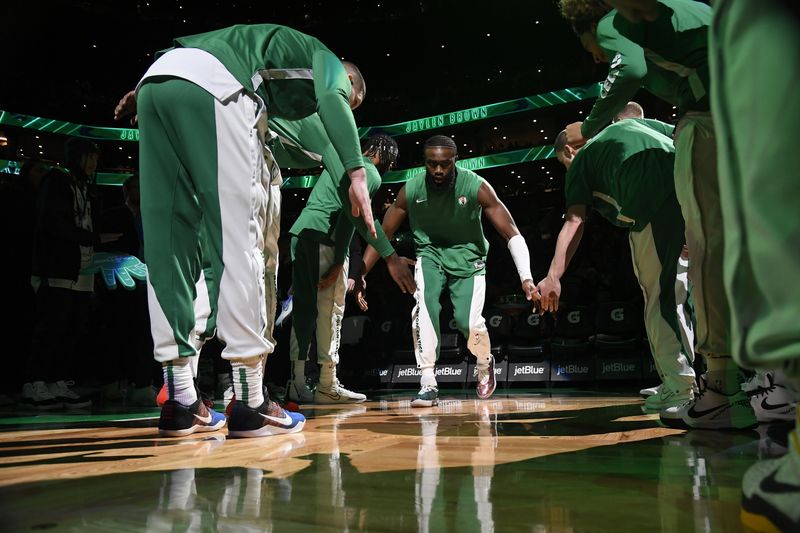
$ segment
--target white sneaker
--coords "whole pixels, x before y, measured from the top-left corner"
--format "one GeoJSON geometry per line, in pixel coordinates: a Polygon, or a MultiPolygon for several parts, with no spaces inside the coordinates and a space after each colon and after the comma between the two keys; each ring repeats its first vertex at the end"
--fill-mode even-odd
{"type": "Polygon", "coordinates": [[[665,426],[687,429],[732,429],[737,430],[754,428],[757,424],[757,420],[746,394],[740,390],[731,394],[727,394],[708,388],[704,380],[699,380],[700,390],[690,401],[681,406],[667,408],[661,411],[660,420],[665,426]]]}
{"type": "Polygon", "coordinates": [[[795,419],[796,400],[793,394],[784,384],[776,381],[782,381],[779,375],[771,371],[763,372],[758,371],[752,378],[742,384],[742,389],[750,399],[751,405],[759,422],[787,421],[791,422],[795,419]]]}
{"type": "Polygon", "coordinates": [[[305,404],[314,403],[315,399],[314,389],[308,385],[308,383],[304,380],[300,382],[296,380],[289,380],[287,387],[286,398],[299,404],[305,404]]]}
{"type": "Polygon", "coordinates": [[[646,398],[644,404],[646,410],[653,411],[660,411],[667,408],[680,406],[690,401],[693,397],[693,392],[691,389],[682,391],[677,391],[673,389],[669,389],[663,386],[655,387],[656,393],[646,398]]]}
{"type": "Polygon", "coordinates": [[[438,395],[438,387],[435,385],[422,385],[416,396],[411,402],[411,407],[430,407],[437,406],[439,402],[438,395]]]}
{"type": "Polygon", "coordinates": [[[659,386],[641,389],[639,393],[643,399],[647,399],[651,396],[658,394],[661,388],[661,384],[659,386]]]}
{"type": "Polygon", "coordinates": [[[58,381],[54,383],[50,383],[47,385],[50,392],[53,396],[67,408],[84,408],[91,407],[92,403],[90,399],[81,397],[70,388],[75,383],[72,381],[58,381]]]}
{"type": "Polygon", "coordinates": [[[49,390],[46,384],[42,381],[37,381],[24,384],[21,399],[21,404],[41,410],[48,410],[59,409],[63,407],[63,403],[56,398],[49,390]]]}
{"type": "Polygon", "coordinates": [[[348,390],[336,379],[329,388],[323,386],[321,383],[317,385],[314,395],[314,404],[320,404],[349,403],[359,403],[366,400],[366,395],[348,390]]]}

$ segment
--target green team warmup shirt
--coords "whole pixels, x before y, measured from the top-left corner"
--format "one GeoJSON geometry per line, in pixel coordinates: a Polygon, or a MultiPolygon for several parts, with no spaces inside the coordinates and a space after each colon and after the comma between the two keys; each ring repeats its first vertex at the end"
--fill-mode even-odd
{"type": "MultiPolygon", "coordinates": [[[[298,237],[311,238],[321,243],[336,247],[334,261],[337,265],[342,262],[347,253],[354,228],[384,257],[394,254],[394,249],[377,223],[378,239],[373,239],[367,230],[366,225],[362,219],[351,215],[347,180],[342,180],[338,187],[327,170],[321,174],[310,195],[306,205],[290,230],[290,234],[298,237]]],[[[381,185],[381,177],[376,167],[369,160],[365,160],[365,168],[367,175],[367,186],[371,198],[381,185]]]]}
{"type": "Polygon", "coordinates": [[[597,41],[610,60],[609,74],[604,82],[600,95],[581,128],[584,137],[589,138],[596,134],[631,100],[639,89],[643,87],[656,96],[678,107],[680,116],[689,111],[707,111],[709,107],[708,93],[707,32],[712,10],[706,5],[689,0],[661,0],[658,4],[660,12],[658,20],[652,23],[630,24],[613,9],[601,19],[597,26],[597,41]]]}
{"type": "Polygon", "coordinates": [[[457,167],[454,183],[449,189],[441,190],[427,184],[425,171],[416,175],[406,183],[405,189],[410,225],[413,233],[417,255],[429,259],[442,268],[448,274],[456,277],[465,278],[485,273],[485,262],[489,245],[484,236],[481,220],[482,208],[478,202],[478,191],[485,180],[472,171],[457,167]]]}
{"type": "Polygon", "coordinates": [[[640,231],[648,224],[665,199],[674,193],[674,148],[672,139],[668,136],[672,130],[672,126],[652,120],[626,119],[609,126],[587,142],[575,157],[565,177],[566,208],[576,205],[590,205],[615,225],[640,231]]]}
{"type": "Polygon", "coordinates": [[[269,24],[254,25],[237,25],[209,32],[174,39],[174,47],[202,49],[217,58],[245,89],[256,93],[264,100],[270,117],[294,120],[318,113],[330,140],[346,169],[363,167],[363,162],[356,126],[349,107],[351,83],[340,60],[318,39],[284,26],[269,24]]]}

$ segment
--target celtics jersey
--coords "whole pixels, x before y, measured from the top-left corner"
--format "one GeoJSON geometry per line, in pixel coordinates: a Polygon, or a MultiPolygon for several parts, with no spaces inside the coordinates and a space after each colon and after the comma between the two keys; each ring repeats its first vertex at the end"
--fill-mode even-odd
{"type": "Polygon", "coordinates": [[[195,48],[203,50],[217,58],[245,89],[257,93],[264,101],[271,117],[293,120],[304,118],[318,111],[330,139],[347,170],[363,166],[356,126],[349,105],[351,82],[341,62],[325,45],[315,38],[284,26],[269,24],[254,25],[237,25],[196,35],[175,38],[174,47],[195,48]]]}
{"type": "Polygon", "coordinates": [[[623,36],[642,47],[647,61],[679,76],[682,82],[675,88],[679,91],[676,98],[681,111],[694,110],[708,111],[710,105],[708,91],[709,84],[708,33],[712,15],[711,7],[695,0],[660,0],[657,4],[659,17],[653,22],[632,23],[617,13],[613,19],[613,26],[623,36]]]}
{"type": "Polygon", "coordinates": [[[671,126],[655,121],[636,119],[626,119],[609,126],[587,142],[578,152],[566,174],[564,187],[567,207],[578,205],[592,206],[603,216],[615,225],[640,231],[650,222],[652,217],[667,198],[674,194],[674,148],[672,139],[664,134],[671,130],[671,126]]]}
{"type": "MultiPolygon", "coordinates": [[[[337,248],[336,259],[340,260],[346,255],[354,229],[358,230],[360,235],[384,257],[393,254],[394,250],[380,227],[376,222],[377,239],[372,238],[361,218],[352,216],[348,192],[349,180],[340,180],[338,185],[326,169],[320,176],[311,193],[307,202],[300,215],[290,230],[290,234],[300,237],[313,239],[337,248]]],[[[365,168],[367,176],[367,184],[370,197],[374,195],[381,185],[381,175],[370,160],[365,160],[365,168]]]]}
{"type": "Polygon", "coordinates": [[[269,127],[275,138],[270,143],[270,147],[278,164],[281,168],[304,169],[323,167],[334,180],[338,184],[345,175],[345,168],[330,140],[320,117],[316,113],[299,120],[289,120],[276,117],[269,117],[269,127]]]}
{"type": "MultiPolygon", "coordinates": [[[[647,50],[629,38],[618,30],[618,23],[622,18],[612,9],[597,24],[597,42],[607,55],[609,62],[609,73],[602,86],[601,92],[590,113],[584,121],[581,128],[584,137],[589,138],[596,134],[615,117],[642,87],[659,98],[679,108],[679,115],[691,110],[708,110],[708,100],[702,85],[707,84],[708,69],[698,63],[699,57],[697,51],[687,52],[687,57],[675,55],[675,48],[679,46],[694,48],[707,28],[702,26],[703,14],[699,11],[680,28],[695,28],[674,36],[679,44],[661,51],[666,57],[660,56],[651,49],[647,50]],[[679,57],[695,66],[683,65],[677,62],[679,57]],[[690,47],[688,41],[693,43],[690,47]]],[[[667,38],[664,31],[653,32],[657,36],[651,39],[660,46],[660,42],[667,38]]],[[[671,17],[661,15],[662,24],[669,22],[671,17]]],[[[642,23],[639,31],[644,31],[646,24],[642,23]]],[[[680,4],[698,4],[686,1],[680,4]]],[[[638,40],[641,36],[630,33],[638,40]]]]}
{"type": "Polygon", "coordinates": [[[485,262],[489,245],[484,236],[481,221],[482,208],[478,201],[478,191],[485,180],[472,171],[456,167],[456,175],[452,187],[442,190],[428,184],[424,172],[416,175],[406,183],[405,188],[409,219],[414,238],[417,255],[434,262],[450,275],[463,278],[485,273],[485,262]]]}

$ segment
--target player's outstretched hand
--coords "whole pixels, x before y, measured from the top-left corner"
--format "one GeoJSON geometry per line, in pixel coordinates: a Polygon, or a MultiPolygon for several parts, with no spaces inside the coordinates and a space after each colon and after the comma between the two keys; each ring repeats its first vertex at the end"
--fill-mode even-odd
{"type": "Polygon", "coordinates": [[[323,275],[318,284],[318,289],[323,290],[333,286],[341,275],[343,268],[343,264],[337,264],[331,266],[327,272],[323,275]]]}
{"type": "Polygon", "coordinates": [[[136,100],[135,91],[130,91],[121,98],[114,111],[114,119],[118,121],[132,114],[133,116],[130,121],[131,125],[136,125],[138,122],[138,116],[136,113],[136,100]]]}
{"type": "Polygon", "coordinates": [[[541,298],[541,313],[548,312],[555,313],[558,309],[561,291],[561,285],[559,280],[549,276],[541,280],[537,287],[541,298]]]}
{"type": "Polygon", "coordinates": [[[539,292],[537,288],[534,284],[532,280],[528,279],[522,282],[522,290],[525,295],[527,300],[531,302],[533,306],[533,312],[538,312],[541,302],[541,297],[539,292]]]}
{"type": "Polygon", "coordinates": [[[122,254],[116,254],[105,252],[98,252],[93,254],[92,263],[80,272],[83,274],[92,274],[100,272],[106,285],[110,289],[116,289],[118,280],[124,288],[131,290],[135,288],[136,284],[134,278],[141,280],[147,280],[147,266],[134,256],[122,254]]]}
{"type": "Polygon", "coordinates": [[[575,122],[566,126],[565,130],[566,132],[566,143],[575,148],[579,148],[586,143],[586,139],[584,138],[581,130],[582,122],[575,122]]]}
{"type": "Polygon", "coordinates": [[[365,280],[363,276],[358,276],[355,280],[355,286],[353,292],[354,296],[359,306],[362,311],[368,311],[368,303],[365,297],[366,289],[366,284],[365,280]]]}
{"type": "Polygon", "coordinates": [[[369,232],[373,238],[377,238],[377,236],[367,184],[366,172],[364,167],[347,171],[351,181],[349,191],[349,198],[352,208],[352,215],[355,217],[360,215],[363,219],[369,232]]]}
{"type": "Polygon", "coordinates": [[[403,293],[412,294],[416,291],[416,286],[414,278],[408,267],[416,264],[413,260],[400,256],[395,253],[386,258],[388,270],[391,276],[403,293]]]}

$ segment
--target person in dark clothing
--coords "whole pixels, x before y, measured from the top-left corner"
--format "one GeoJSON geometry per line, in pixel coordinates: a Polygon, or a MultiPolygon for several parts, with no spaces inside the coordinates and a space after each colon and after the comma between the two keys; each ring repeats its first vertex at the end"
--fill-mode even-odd
{"type": "MultiPolygon", "coordinates": [[[[98,318],[103,325],[101,339],[103,353],[110,354],[114,358],[106,358],[105,377],[114,381],[107,389],[124,394],[123,398],[130,405],[156,406],[156,392],[153,386],[154,376],[160,375],[160,368],[152,358],[153,349],[147,301],[146,281],[137,280],[135,290],[110,289],[100,284],[97,293],[100,311],[98,318]]],[[[100,232],[120,234],[119,240],[98,245],[98,251],[129,255],[144,260],[139,199],[139,176],[135,173],[123,183],[124,204],[104,211],[99,217],[97,227],[100,232]]]]}
{"type": "Polygon", "coordinates": [[[92,180],[98,164],[99,150],[93,142],[80,138],[70,138],[65,145],[65,171],[55,168],[44,176],[36,201],[32,272],[31,282],[36,292],[36,306],[33,336],[27,374],[27,382],[23,384],[22,404],[39,409],[53,409],[63,407],[83,408],[91,406],[91,401],[78,395],[71,387],[69,379],[76,345],[86,324],[94,283],[94,276],[80,273],[91,264],[94,247],[102,241],[114,241],[119,234],[100,235],[93,230],[92,209],[92,180]]]}

